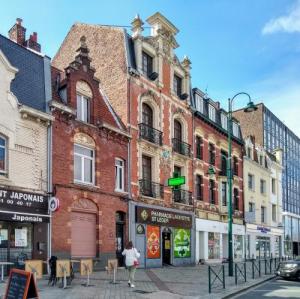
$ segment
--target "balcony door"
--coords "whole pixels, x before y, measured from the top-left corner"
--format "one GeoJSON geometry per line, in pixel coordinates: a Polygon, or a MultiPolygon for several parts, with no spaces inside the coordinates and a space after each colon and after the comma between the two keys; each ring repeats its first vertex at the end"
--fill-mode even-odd
{"type": "Polygon", "coordinates": [[[182,127],[181,123],[177,120],[174,120],[174,138],[179,141],[182,141],[182,127]]]}
{"type": "Polygon", "coordinates": [[[149,105],[143,103],[142,108],[142,123],[146,125],[151,128],[153,128],[153,112],[149,105]]]}
{"type": "Polygon", "coordinates": [[[152,161],[151,157],[145,156],[143,154],[142,159],[142,176],[143,182],[144,194],[147,196],[152,196],[152,161]]]}

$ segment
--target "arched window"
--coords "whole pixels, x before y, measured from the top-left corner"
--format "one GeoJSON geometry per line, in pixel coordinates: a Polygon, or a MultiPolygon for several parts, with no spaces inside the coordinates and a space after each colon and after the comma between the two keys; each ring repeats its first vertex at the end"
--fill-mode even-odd
{"type": "Polygon", "coordinates": [[[143,103],[142,106],[142,123],[148,126],[149,127],[153,127],[153,111],[149,105],[145,103],[143,103]]]}
{"type": "Polygon", "coordinates": [[[178,141],[182,141],[182,127],[181,123],[177,120],[174,120],[174,138],[178,140],[178,141]]]}
{"type": "Polygon", "coordinates": [[[77,119],[84,122],[90,122],[91,118],[91,100],[93,96],[92,91],[88,84],[86,82],[82,81],[78,81],[76,84],[77,102],[77,119]]]}
{"type": "Polygon", "coordinates": [[[5,175],[7,172],[7,140],[4,136],[0,135],[0,175],[5,175]]]}

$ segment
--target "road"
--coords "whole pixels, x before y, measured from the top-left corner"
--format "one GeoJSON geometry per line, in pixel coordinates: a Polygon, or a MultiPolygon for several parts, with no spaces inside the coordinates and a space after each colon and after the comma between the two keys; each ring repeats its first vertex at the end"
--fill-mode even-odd
{"type": "Polygon", "coordinates": [[[272,298],[276,298],[274,299],[283,298],[289,298],[291,299],[296,298],[300,298],[300,281],[288,281],[278,278],[267,282],[259,286],[248,291],[238,295],[232,298],[239,299],[251,299],[256,298],[254,299],[265,298],[263,299],[272,298]]]}

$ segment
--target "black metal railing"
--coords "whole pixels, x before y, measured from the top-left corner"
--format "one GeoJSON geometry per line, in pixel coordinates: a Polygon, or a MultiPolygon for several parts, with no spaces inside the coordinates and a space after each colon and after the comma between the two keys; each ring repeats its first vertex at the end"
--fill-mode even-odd
{"type": "Polygon", "coordinates": [[[191,145],[182,141],[182,140],[175,138],[172,139],[173,146],[173,150],[176,152],[189,157],[191,156],[191,145]]]}
{"type": "Polygon", "coordinates": [[[148,180],[142,179],[143,180],[139,180],[140,191],[142,195],[155,198],[163,198],[164,196],[164,186],[158,183],[153,182],[148,180]]]}
{"type": "Polygon", "coordinates": [[[189,205],[193,205],[192,198],[192,192],[186,191],[188,190],[178,189],[173,189],[173,200],[175,203],[179,203],[189,205]]]}
{"type": "Polygon", "coordinates": [[[140,123],[139,126],[139,134],[140,138],[142,138],[150,142],[161,146],[162,144],[162,132],[156,129],[143,123],[140,123]]]}
{"type": "Polygon", "coordinates": [[[216,286],[221,285],[224,290],[225,288],[225,269],[224,265],[220,265],[222,266],[209,266],[208,269],[208,276],[209,294],[210,292],[211,294],[213,286],[215,288],[216,286]]]}

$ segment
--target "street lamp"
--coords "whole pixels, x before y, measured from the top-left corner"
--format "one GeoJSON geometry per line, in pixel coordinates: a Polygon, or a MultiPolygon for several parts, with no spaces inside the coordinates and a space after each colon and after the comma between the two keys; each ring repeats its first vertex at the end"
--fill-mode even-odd
{"type": "Polygon", "coordinates": [[[227,173],[228,195],[228,252],[229,272],[229,276],[233,276],[233,253],[232,230],[233,219],[232,210],[232,162],[231,164],[232,158],[232,105],[233,101],[237,96],[241,95],[245,95],[249,98],[249,102],[244,110],[246,113],[255,111],[258,108],[254,104],[249,94],[244,92],[240,92],[235,95],[230,99],[228,99],[228,150],[227,169],[227,173]]]}

